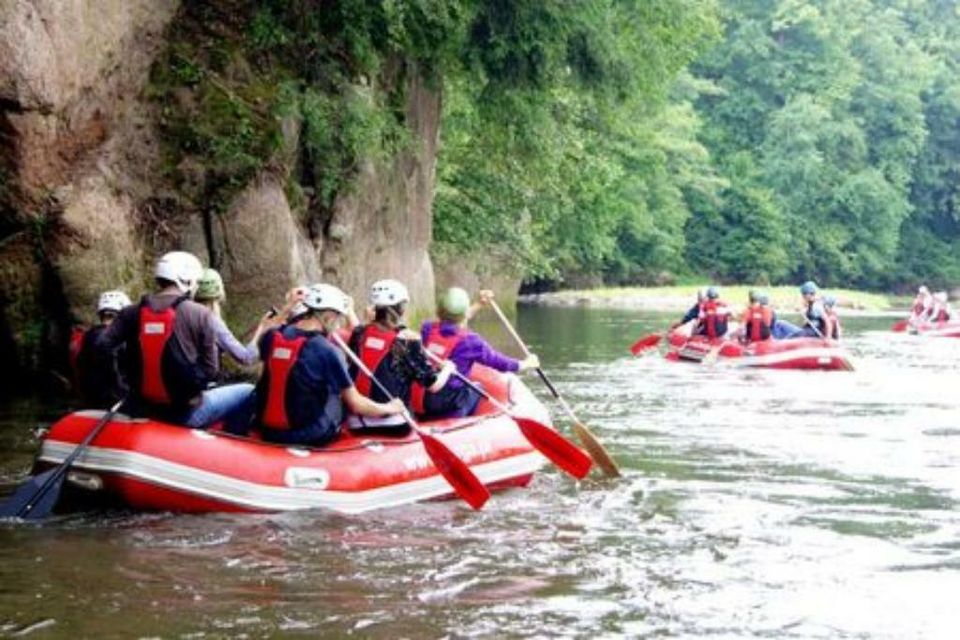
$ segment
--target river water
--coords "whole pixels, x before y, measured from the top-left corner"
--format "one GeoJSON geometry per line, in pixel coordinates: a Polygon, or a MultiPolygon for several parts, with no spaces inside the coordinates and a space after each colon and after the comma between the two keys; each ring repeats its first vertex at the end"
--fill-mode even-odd
{"type": "MultiPolygon", "coordinates": [[[[385,638],[549,637],[818,638],[957,638],[960,615],[960,438],[958,378],[960,340],[923,339],[883,332],[891,320],[848,320],[856,372],[740,371],[670,362],[655,354],[633,359],[626,349],[636,337],[663,327],[671,319],[666,315],[615,310],[521,308],[519,328],[577,412],[620,463],[625,476],[616,482],[594,477],[577,484],[552,468],[539,475],[529,489],[496,494],[480,514],[457,502],[429,503],[350,517],[313,512],[278,515],[93,514],[58,518],[41,526],[0,525],[0,635],[45,638],[106,637],[232,638],[346,636],[385,638]]],[[[65,410],[57,401],[22,400],[0,407],[0,482],[7,490],[26,472],[37,445],[33,431],[65,410]]],[[[507,336],[491,323],[479,327],[508,349],[507,336]]]]}

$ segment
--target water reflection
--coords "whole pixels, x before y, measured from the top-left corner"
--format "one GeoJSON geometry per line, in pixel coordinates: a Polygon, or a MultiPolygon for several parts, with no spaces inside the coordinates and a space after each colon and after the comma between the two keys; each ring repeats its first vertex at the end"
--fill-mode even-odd
{"type": "MultiPolygon", "coordinates": [[[[847,322],[858,370],[852,373],[748,372],[666,362],[656,355],[633,359],[625,349],[636,337],[664,327],[670,316],[584,309],[524,309],[519,328],[582,418],[619,460],[625,477],[616,483],[597,477],[577,484],[554,470],[540,475],[530,489],[496,495],[486,510],[476,515],[457,502],[429,503],[347,518],[319,512],[263,516],[124,514],[65,517],[41,527],[0,526],[0,635],[24,631],[31,636],[265,637],[286,634],[380,637],[461,637],[628,636],[954,638],[955,592],[960,566],[960,433],[956,387],[960,341],[929,341],[881,332],[889,320],[847,322]]],[[[43,409],[22,404],[4,412],[0,428],[2,481],[23,473],[36,446],[30,429],[50,417],[43,409]]],[[[509,336],[488,323],[482,328],[510,350],[509,336]]]]}

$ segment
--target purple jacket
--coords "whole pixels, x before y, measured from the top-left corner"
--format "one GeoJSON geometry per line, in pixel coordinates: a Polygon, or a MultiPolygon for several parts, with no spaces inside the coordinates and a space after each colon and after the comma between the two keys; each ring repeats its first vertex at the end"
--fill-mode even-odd
{"type": "MultiPolygon", "coordinates": [[[[519,368],[518,361],[495,350],[480,336],[473,331],[465,330],[465,335],[453,350],[448,359],[453,361],[461,375],[467,376],[473,364],[478,363],[502,372],[516,372],[519,368]]],[[[458,329],[458,324],[440,320],[439,330],[442,336],[452,336],[458,329]]],[[[437,321],[428,321],[421,326],[421,336],[426,346],[427,338],[437,321]]],[[[463,386],[463,382],[452,376],[446,386],[452,388],[458,388],[463,386]]]]}

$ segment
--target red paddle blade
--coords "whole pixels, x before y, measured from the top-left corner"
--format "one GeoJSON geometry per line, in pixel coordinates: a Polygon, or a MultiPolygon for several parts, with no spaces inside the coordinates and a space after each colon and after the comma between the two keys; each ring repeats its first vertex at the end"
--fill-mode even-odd
{"type": "Polygon", "coordinates": [[[457,495],[464,500],[474,509],[479,510],[490,497],[490,492],[463,461],[459,458],[445,445],[435,437],[419,430],[418,432],[426,452],[431,459],[434,465],[451,486],[457,495]]]}
{"type": "Polygon", "coordinates": [[[908,320],[902,320],[895,322],[891,329],[894,332],[901,332],[906,331],[909,323],[908,320]]]}
{"type": "Polygon", "coordinates": [[[656,333],[657,334],[652,334],[642,337],[633,344],[630,348],[631,353],[635,356],[642,352],[659,344],[662,338],[662,334],[656,333]]]}
{"type": "Polygon", "coordinates": [[[578,479],[584,478],[589,472],[593,462],[590,456],[560,434],[542,423],[528,418],[513,417],[521,431],[527,439],[538,451],[564,471],[578,479]]]}

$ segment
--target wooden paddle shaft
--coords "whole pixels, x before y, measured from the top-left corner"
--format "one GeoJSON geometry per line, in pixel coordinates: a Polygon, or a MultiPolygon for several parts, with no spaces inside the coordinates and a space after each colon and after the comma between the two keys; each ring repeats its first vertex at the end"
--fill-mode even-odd
{"type": "Polygon", "coordinates": [[[498,316],[504,326],[524,353],[525,357],[532,355],[522,339],[494,300],[490,300],[489,302],[492,308],[498,316]]]}

